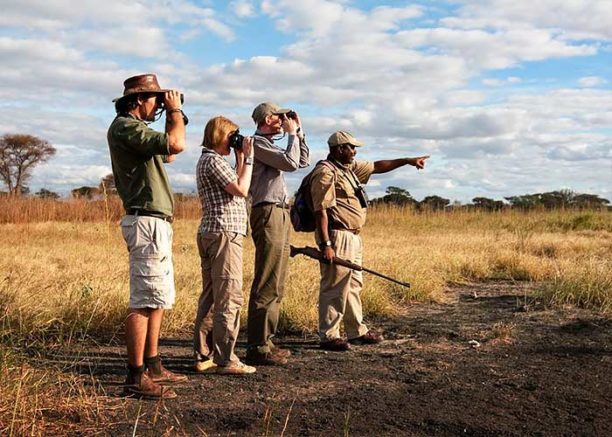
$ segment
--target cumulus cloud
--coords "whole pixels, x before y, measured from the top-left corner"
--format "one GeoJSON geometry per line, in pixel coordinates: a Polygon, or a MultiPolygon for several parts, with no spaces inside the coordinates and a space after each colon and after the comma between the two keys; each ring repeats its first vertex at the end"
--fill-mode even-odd
{"type": "Polygon", "coordinates": [[[587,77],[583,77],[578,80],[579,85],[583,87],[594,87],[605,84],[608,82],[603,78],[598,76],[585,76],[587,77]]]}
{"type": "Polygon", "coordinates": [[[485,27],[508,29],[519,27],[537,27],[551,30],[557,33],[563,33],[563,38],[574,39],[583,39],[590,38],[595,39],[612,40],[612,30],[609,25],[612,14],[612,6],[608,0],[572,0],[568,1],[552,0],[539,0],[535,2],[521,2],[513,0],[461,0],[457,17],[444,18],[443,23],[453,26],[487,28],[485,27]]]}
{"type": "MultiPolygon", "coordinates": [[[[327,155],[325,142],[332,130],[349,129],[369,144],[359,155],[366,159],[383,159],[416,154],[433,154],[427,171],[417,173],[411,168],[374,178],[373,193],[382,194],[387,185],[403,185],[417,197],[433,194],[466,200],[477,194],[511,194],[510,190],[557,189],[562,184],[574,188],[603,187],[610,174],[609,127],[612,122],[612,96],[601,73],[574,74],[575,88],[559,88],[531,75],[529,65],[554,59],[594,57],[611,39],[609,1],[542,1],[527,4],[508,0],[462,0],[440,20],[431,14],[428,5],[358,7],[358,2],[322,0],[264,0],[260,2],[237,0],[217,8],[210,2],[152,0],[128,3],[112,0],[102,3],[86,0],[77,4],[66,1],[6,0],[0,22],[6,30],[0,38],[0,99],[1,130],[37,133],[56,144],[62,152],[48,166],[58,165],[58,177],[74,183],[90,165],[96,175],[109,167],[104,132],[114,114],[110,100],[122,92],[122,80],[133,74],[154,70],[163,86],[181,88],[187,95],[185,109],[192,121],[188,129],[189,150],[168,168],[178,192],[194,187],[193,166],[197,159],[203,126],[207,119],[222,112],[239,123],[246,133],[254,127],[249,115],[257,102],[273,100],[300,110],[312,149],[313,162],[327,155]],[[214,55],[224,61],[209,63],[208,54],[192,51],[199,41],[217,47],[214,55]],[[265,38],[259,41],[255,22],[268,20],[265,38]],[[287,43],[283,46],[269,44],[277,30],[287,43]],[[244,47],[240,57],[222,52],[234,46],[244,47]],[[62,162],[70,156],[72,166],[62,162]]],[[[288,175],[290,190],[296,189],[303,172],[288,175]]]]}
{"type": "Polygon", "coordinates": [[[252,17],[255,13],[255,9],[252,1],[246,0],[241,0],[235,1],[230,2],[229,7],[237,17],[243,18],[252,17]]]}

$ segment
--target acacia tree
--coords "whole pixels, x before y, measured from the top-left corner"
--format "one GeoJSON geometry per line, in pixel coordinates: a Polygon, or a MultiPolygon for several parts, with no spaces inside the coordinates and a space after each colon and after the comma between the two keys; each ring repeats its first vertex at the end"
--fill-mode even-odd
{"type": "Polygon", "coordinates": [[[16,134],[5,134],[0,139],[0,177],[7,187],[10,194],[19,196],[32,174],[34,167],[39,164],[46,161],[56,153],[56,149],[48,142],[32,135],[16,134]]]}

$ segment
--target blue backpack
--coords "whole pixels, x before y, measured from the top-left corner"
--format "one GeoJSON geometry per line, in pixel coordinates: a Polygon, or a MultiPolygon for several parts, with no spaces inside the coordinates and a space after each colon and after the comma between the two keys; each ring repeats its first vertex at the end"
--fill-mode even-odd
{"type": "MultiPolygon", "coordinates": [[[[296,232],[314,232],[316,229],[316,223],[312,197],[311,192],[311,179],[314,169],[304,177],[296,193],[294,201],[290,208],[290,216],[293,227],[296,232]]],[[[324,165],[331,169],[336,176],[336,169],[333,164],[326,160],[321,160],[314,166],[324,165]]]]}

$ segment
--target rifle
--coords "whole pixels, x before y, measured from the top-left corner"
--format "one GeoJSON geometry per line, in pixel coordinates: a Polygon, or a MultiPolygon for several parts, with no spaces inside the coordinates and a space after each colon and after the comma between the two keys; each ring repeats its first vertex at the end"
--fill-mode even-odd
{"type": "MultiPolygon", "coordinates": [[[[410,283],[402,282],[362,266],[340,258],[334,256],[333,263],[357,271],[364,271],[380,277],[400,285],[410,288],[410,283]]],[[[299,254],[318,260],[323,263],[329,264],[330,262],[324,259],[322,253],[314,247],[298,247],[290,246],[290,256],[294,257],[299,254]]]]}

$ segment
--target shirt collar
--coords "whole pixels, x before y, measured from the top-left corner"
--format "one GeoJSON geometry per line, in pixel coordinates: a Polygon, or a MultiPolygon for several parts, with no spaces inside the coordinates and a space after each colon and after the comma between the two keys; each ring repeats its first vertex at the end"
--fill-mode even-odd
{"type": "Polygon", "coordinates": [[[350,167],[349,165],[345,165],[339,162],[332,157],[329,153],[326,159],[331,162],[331,163],[337,167],[346,171],[347,171],[351,168],[350,167]]]}

